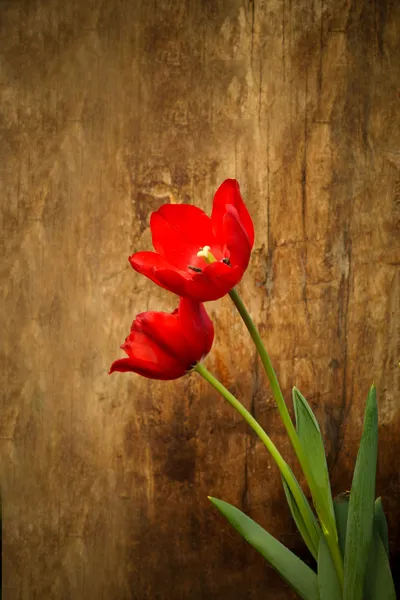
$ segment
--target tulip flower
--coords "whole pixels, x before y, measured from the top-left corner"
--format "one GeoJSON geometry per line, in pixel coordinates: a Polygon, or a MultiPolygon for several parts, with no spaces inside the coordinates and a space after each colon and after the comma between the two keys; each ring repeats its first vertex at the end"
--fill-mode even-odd
{"type": "Polygon", "coordinates": [[[226,179],[215,193],[211,218],[206,215],[201,209],[192,205],[166,204],[151,215],[150,225],[155,252],[137,252],[128,259],[135,270],[149,278],[160,286],[182,297],[191,298],[200,302],[218,299],[228,293],[241,279],[248,265],[254,241],[254,227],[250,216],[241,196],[238,182],[233,179],[226,179]],[[210,258],[207,262],[207,252],[202,254],[204,248],[210,251],[210,258]]]}
{"type": "Polygon", "coordinates": [[[213,325],[203,305],[189,299],[181,298],[179,306],[173,313],[150,311],[139,314],[133,322],[130,333],[121,347],[126,353],[128,357],[115,361],[110,368],[110,373],[117,371],[123,372],[130,371],[152,379],[167,380],[177,379],[192,369],[210,350],[213,342],[214,332],[213,325]]]}

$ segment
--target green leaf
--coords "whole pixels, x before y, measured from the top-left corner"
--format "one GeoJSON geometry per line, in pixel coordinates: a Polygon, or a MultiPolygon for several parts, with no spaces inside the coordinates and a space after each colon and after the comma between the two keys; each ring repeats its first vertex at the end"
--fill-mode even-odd
{"type": "MultiPolygon", "coordinates": [[[[312,541],[296,501],[288,485],[282,476],[282,481],[287,501],[292,515],[299,531],[312,556],[317,560],[318,556],[318,552],[312,541]]],[[[318,525],[314,515],[308,503],[306,503],[309,509],[310,516],[310,520],[313,524],[318,537],[317,540],[321,537],[318,525]]],[[[304,494],[299,485],[300,492],[303,496],[304,494]]]]}
{"type": "Polygon", "coordinates": [[[396,600],[396,595],[392,577],[387,553],[378,528],[379,526],[376,520],[374,520],[372,541],[365,582],[365,586],[363,600],[396,600]]]}
{"type": "Polygon", "coordinates": [[[345,493],[341,494],[334,499],[334,506],[337,529],[338,533],[338,537],[339,547],[343,558],[344,558],[345,552],[347,525],[349,502],[349,495],[345,493]]]}
{"type": "Polygon", "coordinates": [[[332,558],[326,541],[323,535],[321,535],[318,556],[318,583],[321,600],[342,600],[342,592],[340,584],[332,558]]]}
{"type": "Polygon", "coordinates": [[[329,517],[329,521],[334,527],[334,511],[325,452],[322,437],[318,423],[309,405],[304,397],[296,387],[294,387],[292,393],[296,422],[296,426],[299,437],[305,453],[307,457],[310,470],[317,488],[320,504],[329,517]]]}
{"type": "Polygon", "coordinates": [[[344,600],[363,600],[364,584],[372,536],[377,455],[378,427],[378,415],[376,399],[376,387],[372,385],[367,398],[363,432],[358,453],[352,484],[349,505],[344,565],[344,600]]]}
{"type": "Polygon", "coordinates": [[[317,577],[316,573],[311,569],[294,554],[259,525],[235,507],[221,500],[210,497],[209,499],[220,512],[247,541],[270,563],[272,567],[278,571],[281,576],[304,600],[320,600],[319,595],[317,577]]]}
{"type": "MultiPolygon", "coordinates": [[[[281,469],[282,479],[290,491],[291,496],[295,504],[295,508],[291,502],[289,497],[288,501],[290,509],[296,508],[301,518],[301,523],[307,531],[307,534],[310,539],[311,544],[313,548],[313,556],[317,557],[317,550],[319,546],[319,539],[322,533],[319,525],[304,493],[288,464],[284,462],[284,469],[281,469]]],[[[293,512],[291,513],[295,516],[293,512]]]]}
{"type": "Polygon", "coordinates": [[[375,501],[374,512],[374,523],[377,528],[387,555],[388,557],[389,555],[388,528],[386,518],[383,510],[382,501],[380,497],[375,501]]]}

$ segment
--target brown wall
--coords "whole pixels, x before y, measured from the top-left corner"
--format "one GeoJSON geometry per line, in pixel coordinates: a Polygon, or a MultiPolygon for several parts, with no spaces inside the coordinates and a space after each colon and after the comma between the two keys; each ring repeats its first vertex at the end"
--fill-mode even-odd
{"type": "MultiPolygon", "coordinates": [[[[173,194],[178,202],[196,203],[210,213],[213,192],[225,177],[237,177],[256,224],[256,248],[240,290],[263,333],[288,400],[293,383],[310,399],[325,435],[335,494],[349,488],[368,386],[374,379],[379,392],[380,440],[378,490],[388,511],[393,551],[400,552],[399,461],[399,260],[398,227],[400,210],[400,4],[394,0],[153,0],[4,0],[0,5],[1,31],[0,109],[2,229],[2,396],[0,427],[4,514],[4,590],[6,599],[143,600],[290,598],[290,593],[255,552],[209,506],[208,493],[238,505],[301,555],[304,551],[283,499],[279,475],[263,446],[224,402],[195,374],[172,383],[152,382],[133,375],[106,375],[135,314],[148,308],[172,310],[177,300],[131,270],[126,258],[136,249],[150,249],[149,215],[173,194]]],[[[217,339],[206,365],[255,412],[286,457],[291,457],[266,380],[240,321],[227,298],[207,305],[216,325],[217,339]]]]}

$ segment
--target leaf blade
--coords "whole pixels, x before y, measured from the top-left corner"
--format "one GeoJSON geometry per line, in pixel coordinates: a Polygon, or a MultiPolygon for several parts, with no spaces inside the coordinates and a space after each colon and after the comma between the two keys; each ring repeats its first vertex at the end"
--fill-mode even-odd
{"type": "Polygon", "coordinates": [[[386,552],[387,556],[389,556],[388,528],[386,518],[383,510],[382,501],[380,497],[376,499],[374,509],[374,523],[376,526],[386,552]]]}
{"type": "Polygon", "coordinates": [[[317,576],[311,569],[294,554],[249,517],[233,506],[221,500],[210,497],[211,502],[232,525],[271,565],[292,588],[305,600],[319,600],[319,596],[317,576]]]}
{"type": "Polygon", "coordinates": [[[391,572],[387,553],[378,528],[378,523],[374,520],[373,530],[373,534],[365,583],[364,596],[364,600],[396,600],[396,596],[394,584],[391,572]]]}
{"type": "MultiPolygon", "coordinates": [[[[301,514],[300,510],[294,497],[288,485],[282,476],[282,482],[285,494],[292,516],[301,535],[310,552],[316,561],[318,558],[318,551],[315,547],[313,541],[310,536],[303,518],[301,514]]],[[[316,521],[311,509],[310,507],[310,519],[316,521]]],[[[300,489],[302,494],[304,492],[300,489]]]]}
{"type": "Polygon", "coordinates": [[[322,537],[321,535],[318,556],[318,583],[321,600],[342,600],[342,592],[340,584],[332,558],[326,541],[323,535],[322,537]]]}
{"type": "Polygon", "coordinates": [[[347,523],[349,502],[349,498],[346,494],[341,494],[334,499],[334,503],[335,517],[337,526],[339,547],[344,560],[345,553],[345,549],[347,528],[347,523]]]}
{"type": "Polygon", "coordinates": [[[292,391],[292,395],[296,421],[296,428],[305,453],[307,455],[308,463],[318,491],[320,502],[324,510],[329,516],[329,521],[334,527],[334,511],[328,471],[324,446],[320,429],[317,421],[307,401],[298,389],[295,386],[292,391]]]}
{"type": "Polygon", "coordinates": [[[349,503],[344,565],[344,600],[362,600],[363,596],[365,578],[372,537],[372,533],[374,506],[377,453],[378,423],[378,415],[376,399],[376,389],[374,385],[369,390],[366,406],[363,431],[354,472],[349,503]]]}

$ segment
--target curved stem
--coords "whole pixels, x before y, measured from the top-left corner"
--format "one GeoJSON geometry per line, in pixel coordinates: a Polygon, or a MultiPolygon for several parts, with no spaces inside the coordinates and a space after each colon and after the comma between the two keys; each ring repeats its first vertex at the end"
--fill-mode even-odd
{"type": "Polygon", "coordinates": [[[279,452],[275,445],[264,430],[257,421],[235,396],[228,391],[206,368],[199,362],[194,369],[218,391],[245,420],[262,441],[275,461],[280,471],[291,491],[296,501],[310,536],[316,556],[318,555],[319,534],[310,518],[309,506],[304,504],[307,502],[305,498],[301,493],[301,489],[296,480],[291,470],[279,452]]]}
{"type": "Polygon", "coordinates": [[[277,405],[280,415],[309,486],[325,537],[331,552],[340,581],[343,582],[343,563],[338,546],[338,542],[336,524],[333,516],[320,494],[309,466],[308,460],[302,445],[292,421],[287,407],[274,369],[259,332],[236,290],[233,288],[229,294],[245,324],[254,342],[268,377],[273,395],[277,405]]]}
{"type": "Polygon", "coordinates": [[[263,364],[270,383],[272,392],[278,408],[281,417],[300,463],[303,469],[302,461],[306,462],[306,458],[303,451],[302,447],[289,413],[275,372],[258,330],[253,321],[236,290],[233,288],[229,294],[245,324],[254,342],[263,364]]]}

